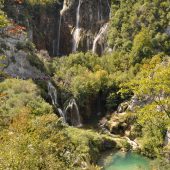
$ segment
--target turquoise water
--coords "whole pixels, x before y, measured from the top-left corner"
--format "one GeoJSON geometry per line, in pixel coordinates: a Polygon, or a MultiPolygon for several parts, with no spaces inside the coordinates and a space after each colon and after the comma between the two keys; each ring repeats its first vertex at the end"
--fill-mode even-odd
{"type": "Polygon", "coordinates": [[[104,168],[104,170],[151,170],[150,164],[150,160],[138,154],[134,153],[130,153],[116,152],[109,156],[105,159],[104,168]]]}

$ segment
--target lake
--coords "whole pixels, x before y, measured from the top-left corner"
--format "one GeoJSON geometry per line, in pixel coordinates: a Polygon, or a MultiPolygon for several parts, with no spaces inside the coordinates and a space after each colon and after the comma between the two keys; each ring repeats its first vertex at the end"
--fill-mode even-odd
{"type": "Polygon", "coordinates": [[[147,158],[139,154],[130,152],[127,153],[123,152],[116,152],[109,155],[104,158],[101,158],[104,160],[100,161],[100,165],[102,161],[102,163],[104,168],[104,170],[152,170],[151,166],[150,165],[150,160],[147,158]]]}

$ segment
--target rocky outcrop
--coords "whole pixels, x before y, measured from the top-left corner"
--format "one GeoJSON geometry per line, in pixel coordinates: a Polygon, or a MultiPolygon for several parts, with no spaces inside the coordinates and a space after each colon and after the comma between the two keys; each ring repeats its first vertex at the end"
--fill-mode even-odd
{"type": "Polygon", "coordinates": [[[127,142],[132,150],[136,150],[140,149],[140,147],[138,143],[137,139],[140,135],[140,131],[139,127],[135,124],[136,118],[134,114],[123,112],[125,113],[121,113],[117,114],[115,113],[110,116],[112,117],[106,117],[101,120],[99,124],[102,130],[108,134],[115,138],[116,137],[123,139],[127,142]]]}
{"type": "Polygon", "coordinates": [[[132,111],[134,111],[136,107],[142,107],[153,102],[155,100],[156,100],[157,97],[153,96],[147,96],[147,95],[142,98],[137,97],[139,96],[134,95],[129,101],[126,101],[120,104],[117,109],[117,113],[122,113],[126,111],[134,112],[132,111]]]}
{"type": "Polygon", "coordinates": [[[112,116],[109,121],[108,120],[106,124],[105,122],[105,125],[109,131],[113,134],[117,135],[121,135],[123,136],[125,135],[130,136],[131,124],[128,122],[130,122],[129,118],[130,120],[130,116],[126,113],[122,113],[120,114],[116,114],[112,115],[112,116]],[[128,131],[129,133],[126,132],[128,131]]]}
{"type": "Polygon", "coordinates": [[[43,69],[43,65],[36,55],[36,52],[32,44],[28,39],[24,31],[16,32],[20,30],[18,30],[18,26],[11,26],[4,29],[6,30],[1,30],[0,41],[0,48],[1,46],[0,56],[5,56],[1,60],[1,64],[0,71],[1,71],[8,77],[19,78],[26,79],[30,78],[35,79],[46,79],[45,70],[43,69]]]}

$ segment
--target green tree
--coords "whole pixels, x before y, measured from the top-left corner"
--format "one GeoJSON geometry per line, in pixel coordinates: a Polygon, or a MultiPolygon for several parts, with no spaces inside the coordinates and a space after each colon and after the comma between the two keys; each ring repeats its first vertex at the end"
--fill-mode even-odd
{"type": "Polygon", "coordinates": [[[127,83],[123,84],[124,88],[126,86],[123,91],[127,92],[129,90],[133,92],[138,98],[140,100],[144,103],[144,105],[137,107],[135,111],[137,114],[138,122],[142,127],[142,140],[141,138],[143,150],[148,156],[156,156],[162,152],[162,147],[164,143],[165,132],[170,124],[170,95],[169,97],[170,91],[170,62],[169,57],[165,57],[161,54],[154,57],[150,60],[146,60],[141,69],[141,70],[134,79],[127,83]]]}

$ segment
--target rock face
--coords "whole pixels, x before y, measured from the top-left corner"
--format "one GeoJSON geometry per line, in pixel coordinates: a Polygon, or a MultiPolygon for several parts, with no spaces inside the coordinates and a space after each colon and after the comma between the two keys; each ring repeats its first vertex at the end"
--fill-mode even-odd
{"type": "Polygon", "coordinates": [[[136,107],[142,107],[146,105],[147,104],[148,104],[152,103],[155,99],[156,101],[156,97],[152,96],[146,96],[141,99],[140,99],[135,95],[128,101],[126,101],[122,103],[118,106],[117,113],[122,113],[128,111],[129,111],[133,112],[136,107]]]}
{"type": "Polygon", "coordinates": [[[85,52],[93,49],[93,52],[100,54],[103,52],[106,45],[106,39],[105,37],[108,25],[105,24],[109,21],[110,7],[110,0],[104,0],[106,1],[98,0],[64,0],[59,3],[55,2],[50,5],[31,5],[24,2],[20,4],[13,0],[6,0],[5,3],[7,4],[5,8],[9,17],[11,17],[14,21],[27,27],[27,32],[29,33],[30,37],[36,45],[38,50],[43,49],[48,50],[51,56],[62,55],[66,55],[72,52],[79,51],[83,51],[85,52]]]}
{"type": "Polygon", "coordinates": [[[41,4],[31,5],[24,1],[22,3],[18,3],[14,0],[6,0],[5,3],[5,12],[6,10],[8,16],[16,23],[20,25],[22,25],[26,27],[30,40],[32,40],[36,44],[36,48],[39,50],[48,50],[48,51],[51,56],[55,56],[57,55],[58,31],[59,25],[60,11],[62,8],[62,3],[57,3],[57,2],[50,5],[49,4],[45,5],[44,4],[40,5],[41,4]]]}
{"type": "MultiPolygon", "coordinates": [[[[62,41],[64,41],[64,37],[67,37],[66,34],[73,35],[69,37],[68,36],[68,40],[69,44],[72,44],[72,48],[68,49],[68,52],[74,51],[73,48],[74,45],[73,36],[77,28],[78,30],[79,28],[79,35],[76,50],[81,51],[87,51],[92,49],[93,47],[94,41],[103,25],[108,22],[109,18],[110,8],[110,2],[106,0],[107,1],[96,0],[90,1],[92,0],[65,0],[64,3],[63,10],[61,11],[62,19],[62,27],[64,28],[61,34],[61,44],[66,44],[62,41]],[[77,27],[78,24],[78,29],[77,27]]],[[[100,44],[96,43],[96,52],[101,53],[104,45],[104,41],[103,44],[101,42],[100,44]]],[[[62,50],[64,50],[64,47],[61,47],[62,50]]]]}
{"type": "Polygon", "coordinates": [[[0,45],[1,47],[0,56],[5,56],[1,61],[1,65],[0,70],[8,76],[15,78],[19,78],[26,79],[30,78],[35,79],[43,79],[46,77],[44,72],[43,71],[45,70],[40,69],[44,67],[39,68],[38,70],[38,63],[40,67],[40,61],[39,61],[37,56],[35,54],[34,48],[31,49],[31,44],[27,38],[26,34],[23,32],[13,34],[12,31],[16,30],[16,26],[12,26],[7,28],[3,33],[1,31],[0,40],[0,45]]]}
{"type": "Polygon", "coordinates": [[[126,130],[130,129],[130,127],[128,123],[126,122],[128,122],[127,118],[126,113],[121,113],[123,114],[116,115],[116,114],[112,116],[110,120],[106,123],[106,128],[108,128],[111,133],[116,135],[121,134],[119,135],[124,135],[126,130]]]}

